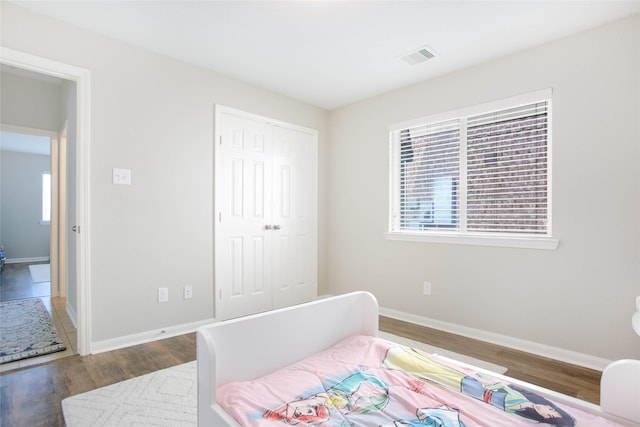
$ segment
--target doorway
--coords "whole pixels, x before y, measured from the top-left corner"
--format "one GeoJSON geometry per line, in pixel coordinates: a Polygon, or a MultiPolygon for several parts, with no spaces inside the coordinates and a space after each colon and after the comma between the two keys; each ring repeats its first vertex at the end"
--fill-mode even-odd
{"type": "Polygon", "coordinates": [[[67,276],[64,283],[70,284],[64,290],[67,297],[67,312],[74,317],[77,328],[77,352],[82,355],[90,354],[91,350],[91,303],[90,257],[89,196],[89,110],[89,88],[90,74],[88,70],[11,49],[3,48],[0,63],[5,66],[46,77],[52,77],[72,82],[73,90],[69,93],[67,105],[67,125],[62,133],[66,136],[67,142],[74,141],[74,161],[66,167],[68,171],[73,171],[74,177],[73,182],[68,182],[66,195],[73,191],[74,198],[66,204],[74,207],[66,211],[67,221],[63,221],[68,226],[65,232],[67,245],[65,251],[67,276]]]}
{"type": "MultiPolygon", "coordinates": [[[[46,309],[55,328],[56,343],[64,344],[61,351],[50,352],[45,350],[37,357],[18,357],[27,350],[17,351],[20,345],[27,346],[29,341],[10,341],[11,357],[4,357],[0,368],[1,372],[28,367],[76,354],[77,342],[77,330],[72,317],[68,314],[66,292],[66,270],[76,266],[66,264],[66,246],[67,235],[64,231],[67,219],[66,210],[66,148],[65,143],[66,125],[58,132],[2,124],[0,129],[0,235],[6,257],[6,263],[0,272],[0,301],[4,316],[28,329],[30,325],[43,322],[42,313],[35,309],[38,305],[27,302],[39,300],[46,309]],[[32,307],[33,309],[18,310],[14,307],[32,307]]],[[[7,77],[4,67],[2,73],[4,86],[27,84],[31,81],[25,76],[7,77]]],[[[11,94],[3,98],[3,102],[14,99],[11,94]]],[[[45,87],[56,89],[59,82],[45,87]]],[[[26,97],[28,92],[22,85],[21,91],[26,97]]],[[[2,117],[11,120],[12,112],[2,117]]],[[[48,323],[43,323],[43,328],[50,327],[48,323]]]]}
{"type": "Polygon", "coordinates": [[[55,132],[11,126],[0,125],[0,161],[2,162],[0,186],[0,241],[8,258],[7,263],[21,263],[27,265],[38,265],[38,276],[30,289],[23,287],[15,290],[4,285],[0,290],[0,299],[4,301],[24,297],[58,295],[58,278],[51,274],[48,265],[56,260],[54,249],[57,245],[58,216],[53,203],[57,194],[57,179],[59,175],[57,164],[57,136],[55,132]]]}

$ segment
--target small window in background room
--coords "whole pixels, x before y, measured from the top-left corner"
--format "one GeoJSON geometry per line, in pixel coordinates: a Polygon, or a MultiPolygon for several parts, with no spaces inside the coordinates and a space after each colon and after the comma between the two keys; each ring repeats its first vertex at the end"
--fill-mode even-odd
{"type": "Polygon", "coordinates": [[[41,223],[45,224],[50,223],[51,217],[51,190],[52,192],[51,183],[51,172],[42,172],[42,202],[41,223]]]}
{"type": "Polygon", "coordinates": [[[486,238],[551,238],[550,176],[551,110],[551,89],[530,94],[459,110],[394,126],[390,130],[391,158],[391,188],[390,235],[397,234],[422,236],[431,235],[464,237],[479,236],[486,238]]]}

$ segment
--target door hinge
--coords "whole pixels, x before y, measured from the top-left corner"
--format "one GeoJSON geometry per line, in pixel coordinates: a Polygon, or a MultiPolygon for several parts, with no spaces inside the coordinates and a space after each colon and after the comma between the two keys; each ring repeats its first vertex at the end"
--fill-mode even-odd
{"type": "Polygon", "coordinates": [[[219,289],[219,298],[221,301],[222,297],[222,289],[219,289]]]}
{"type": "Polygon", "coordinates": [[[219,137],[219,145],[222,145],[222,141],[223,139],[221,134],[219,137]]]}
{"type": "Polygon", "coordinates": [[[220,211],[219,213],[219,222],[223,221],[222,220],[222,215],[220,211]]]}

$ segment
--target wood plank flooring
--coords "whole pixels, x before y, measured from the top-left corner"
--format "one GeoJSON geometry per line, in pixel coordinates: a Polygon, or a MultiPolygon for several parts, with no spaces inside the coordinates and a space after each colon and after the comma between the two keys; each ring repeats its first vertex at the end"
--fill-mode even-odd
{"type": "Polygon", "coordinates": [[[195,334],[193,333],[117,350],[88,356],[71,356],[38,366],[0,374],[0,426],[13,427],[65,426],[60,402],[65,398],[155,371],[195,360],[195,334]]]}
{"type": "Polygon", "coordinates": [[[49,297],[51,294],[51,286],[50,282],[38,282],[34,283],[31,278],[28,266],[32,264],[40,264],[43,262],[35,262],[31,263],[15,263],[5,264],[3,269],[0,273],[0,301],[5,301],[28,298],[39,297],[49,297]]]}
{"type": "MultiPolygon", "coordinates": [[[[17,370],[0,374],[0,425],[9,427],[65,426],[60,403],[64,398],[172,366],[196,360],[196,343],[195,334],[188,334],[123,349],[87,356],[71,356],[39,366],[17,370]]],[[[388,318],[380,317],[381,330],[498,364],[508,368],[507,375],[539,385],[595,403],[599,402],[599,384],[600,372],[583,368],[432,329],[419,326],[388,318]]]]}

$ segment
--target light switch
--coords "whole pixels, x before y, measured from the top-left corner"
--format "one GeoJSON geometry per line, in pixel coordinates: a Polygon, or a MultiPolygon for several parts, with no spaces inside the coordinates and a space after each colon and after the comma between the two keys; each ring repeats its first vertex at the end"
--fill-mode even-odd
{"type": "Polygon", "coordinates": [[[131,185],[131,170],[127,169],[113,168],[113,184],[122,185],[131,185]]]}
{"type": "Polygon", "coordinates": [[[169,298],[169,289],[166,287],[161,287],[163,288],[158,288],[158,303],[163,303],[168,302],[169,298]]]}

